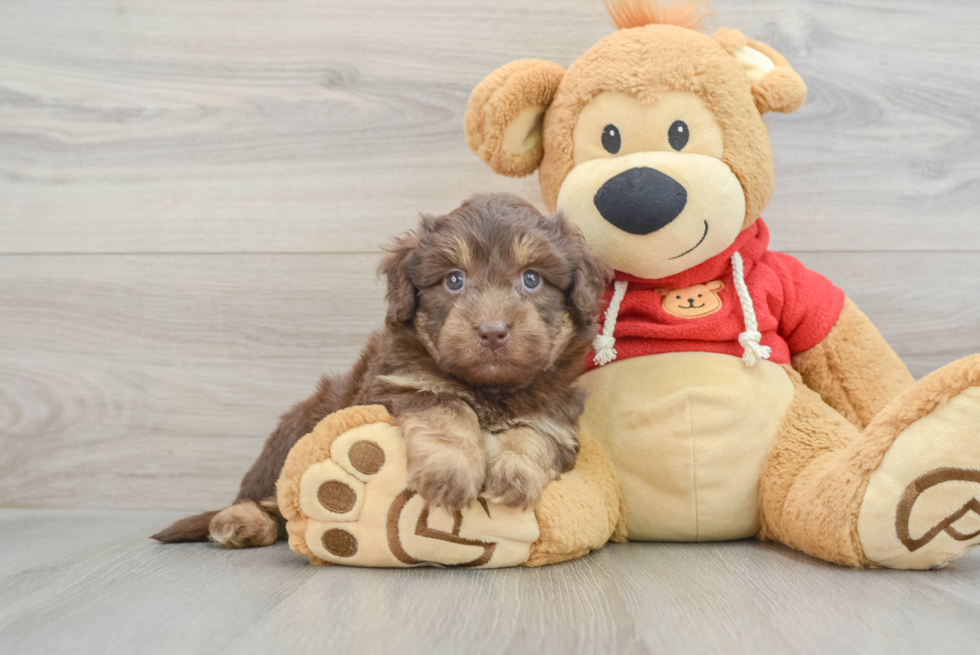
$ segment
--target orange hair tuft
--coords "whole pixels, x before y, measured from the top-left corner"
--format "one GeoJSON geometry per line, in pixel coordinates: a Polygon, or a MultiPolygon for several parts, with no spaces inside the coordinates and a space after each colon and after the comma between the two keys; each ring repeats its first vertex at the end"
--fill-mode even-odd
{"type": "Polygon", "coordinates": [[[703,20],[715,13],[705,0],[674,0],[668,4],[668,0],[603,0],[606,9],[618,30],[653,24],[672,25],[692,29],[698,29],[703,20]]]}

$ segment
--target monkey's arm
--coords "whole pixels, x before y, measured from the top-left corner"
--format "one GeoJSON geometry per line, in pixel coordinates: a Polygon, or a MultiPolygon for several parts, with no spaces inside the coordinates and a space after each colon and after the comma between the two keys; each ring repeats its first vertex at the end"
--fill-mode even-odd
{"type": "Polygon", "coordinates": [[[914,384],[914,379],[903,362],[887,343],[870,320],[861,312],[851,300],[847,299],[836,323],[826,337],[815,346],[792,357],[792,365],[802,376],[805,383],[820,394],[824,401],[850,421],[863,430],[871,420],[891,399],[914,384]]]}

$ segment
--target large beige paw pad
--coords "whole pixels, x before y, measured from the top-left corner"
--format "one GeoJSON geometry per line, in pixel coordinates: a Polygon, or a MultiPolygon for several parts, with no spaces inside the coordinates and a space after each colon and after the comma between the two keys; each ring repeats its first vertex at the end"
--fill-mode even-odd
{"type": "Polygon", "coordinates": [[[858,520],[858,531],[865,554],[872,561],[891,568],[927,569],[944,566],[980,542],[980,388],[970,387],[936,410],[912,423],[901,432],[870,479],[858,520]]]}
{"type": "Polygon", "coordinates": [[[457,513],[428,507],[424,500],[408,488],[404,439],[382,408],[356,407],[328,416],[291,451],[279,483],[279,503],[286,518],[291,547],[315,562],[380,567],[401,567],[427,565],[458,567],[496,567],[520,565],[527,560],[532,543],[540,536],[535,513],[479,502],[457,513]]]}

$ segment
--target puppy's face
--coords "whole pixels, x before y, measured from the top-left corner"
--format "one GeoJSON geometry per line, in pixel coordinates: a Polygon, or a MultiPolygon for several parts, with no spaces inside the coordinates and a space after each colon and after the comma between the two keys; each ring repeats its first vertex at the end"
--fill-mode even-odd
{"type": "Polygon", "coordinates": [[[607,282],[610,270],[589,252],[578,229],[560,217],[552,219],[541,216],[533,206],[511,195],[495,194],[475,197],[444,217],[424,217],[417,231],[399,239],[381,268],[388,278],[389,324],[411,326],[436,363],[444,371],[472,385],[520,388],[529,384],[542,372],[562,361],[583,357],[594,335],[599,298],[607,282]]]}

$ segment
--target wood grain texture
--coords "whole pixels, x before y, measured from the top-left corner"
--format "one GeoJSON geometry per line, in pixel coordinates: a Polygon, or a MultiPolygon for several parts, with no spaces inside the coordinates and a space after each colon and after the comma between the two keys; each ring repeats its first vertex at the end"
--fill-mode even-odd
{"type": "MultiPolygon", "coordinates": [[[[0,10],[0,252],[373,252],[385,235],[408,227],[417,211],[444,212],[475,191],[508,189],[537,200],[536,179],[514,181],[496,177],[467,150],[461,129],[468,92],[493,69],[514,58],[541,57],[566,65],[609,31],[598,0],[467,0],[250,1],[198,0],[7,0],[0,10]]],[[[794,116],[769,116],[779,185],[768,211],[777,248],[801,251],[980,250],[976,208],[980,203],[980,40],[980,3],[951,0],[814,0],[806,2],[716,0],[719,25],[733,25],[781,50],[810,86],[809,103],[794,116]]]]}
{"type": "Polygon", "coordinates": [[[0,639],[0,651],[22,655],[61,653],[110,655],[231,652],[247,654],[288,652],[441,654],[654,653],[885,653],[896,655],[946,652],[973,653],[980,635],[980,552],[973,552],[941,572],[853,571],[832,566],[776,545],[747,542],[720,544],[614,544],[581,560],[540,569],[468,570],[380,570],[309,566],[283,545],[247,551],[223,551],[208,543],[165,546],[148,541],[146,533],[174,517],[167,513],[112,513],[0,510],[0,639]]]}
{"type": "MultiPolygon", "coordinates": [[[[351,365],[370,331],[383,321],[383,288],[374,275],[378,255],[31,255],[0,258],[0,507],[208,509],[226,504],[281,413],[311,392],[318,376],[325,372],[341,372],[351,365]]],[[[980,254],[884,253],[797,253],[808,266],[835,277],[919,376],[980,348],[980,287],[961,271],[980,268],[980,254]]]]}
{"type": "Polygon", "coordinates": [[[309,255],[171,255],[163,256],[33,256],[0,258],[0,306],[4,307],[0,362],[0,506],[175,507],[227,501],[281,413],[313,391],[318,376],[327,371],[339,372],[352,365],[369,332],[383,322],[383,292],[375,277],[376,255],[321,256],[309,255]]]}
{"type": "MultiPolygon", "coordinates": [[[[368,332],[380,321],[382,292],[374,277],[378,245],[414,223],[416,210],[445,211],[475,190],[510,189],[536,199],[536,182],[498,179],[466,150],[461,117],[471,87],[497,66],[517,56],[547,57],[566,65],[609,30],[594,2],[373,0],[355,3],[321,2],[32,0],[0,2],[0,507],[193,508],[224,504],[281,411],[308,393],[320,372],[349,367],[368,332]]],[[[789,250],[842,286],[869,314],[918,376],[980,348],[980,233],[975,218],[978,191],[976,30],[980,5],[874,0],[791,3],[763,0],[754,3],[718,2],[719,24],[736,25],[785,52],[811,85],[810,103],[797,115],[770,119],[780,183],[768,217],[776,248],[789,250]]]]}
{"type": "MultiPolygon", "coordinates": [[[[583,560],[538,570],[474,571],[313,569],[283,546],[229,553],[205,544],[163,548],[145,537],[189,510],[215,508],[229,501],[279,413],[310,391],[320,373],[346,369],[383,313],[383,290],[374,275],[380,243],[414,224],[418,211],[445,212],[476,191],[507,190],[538,200],[537,178],[498,178],[466,149],[461,125],[469,92],[486,74],[514,58],[537,57],[567,65],[609,31],[598,0],[207,0],[5,0],[0,3],[0,509],[0,530],[0,653],[398,652],[403,653],[644,653],[709,652],[883,653],[974,652],[980,633],[980,552],[938,572],[849,572],[774,545],[750,543],[613,545],[583,560]]],[[[809,84],[809,102],[795,115],[768,117],[778,176],[776,195],[765,213],[776,249],[789,251],[846,289],[918,376],[980,348],[980,148],[980,3],[951,0],[715,0],[719,26],[734,26],[782,51],[809,84]]]]}

